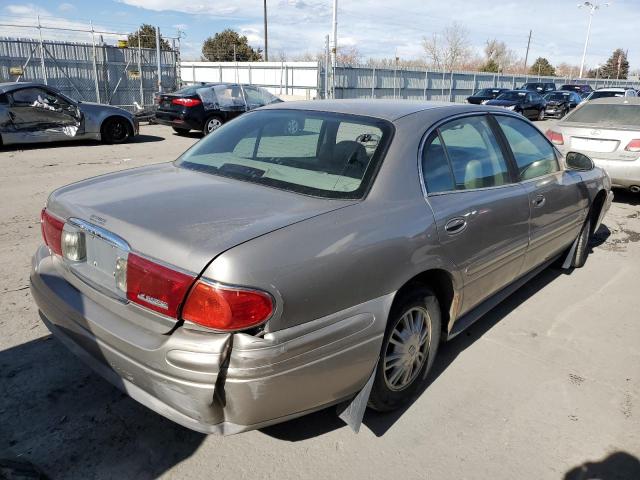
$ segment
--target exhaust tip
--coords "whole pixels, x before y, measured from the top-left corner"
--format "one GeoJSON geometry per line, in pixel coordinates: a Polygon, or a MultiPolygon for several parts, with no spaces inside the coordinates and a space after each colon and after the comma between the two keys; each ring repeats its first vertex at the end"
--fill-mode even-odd
{"type": "Polygon", "coordinates": [[[636,185],[632,185],[634,186],[629,187],[629,190],[634,193],[640,193],[640,186],[636,185]]]}

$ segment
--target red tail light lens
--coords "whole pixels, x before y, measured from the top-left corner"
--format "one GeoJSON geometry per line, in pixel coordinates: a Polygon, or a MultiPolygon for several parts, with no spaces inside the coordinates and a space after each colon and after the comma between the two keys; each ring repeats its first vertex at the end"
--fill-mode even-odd
{"type": "Polygon", "coordinates": [[[635,152],[640,152],[640,139],[634,139],[629,142],[625,149],[626,151],[635,152]]]}
{"type": "Polygon", "coordinates": [[[553,143],[557,145],[563,145],[564,143],[563,135],[560,133],[556,132],[552,130],[547,130],[546,135],[549,140],[553,143]]]}
{"type": "Polygon", "coordinates": [[[179,105],[187,107],[193,107],[201,104],[201,101],[197,99],[185,98],[176,98],[171,101],[171,103],[175,105],[179,105]]]}
{"type": "Polygon", "coordinates": [[[131,301],[155,311],[177,319],[178,309],[195,277],[158,264],[130,252],[127,263],[127,298],[131,301]]]}
{"type": "Polygon", "coordinates": [[[273,311],[273,303],[271,298],[267,293],[255,290],[237,289],[209,284],[199,280],[189,294],[183,309],[182,318],[200,325],[218,330],[229,331],[242,330],[260,325],[270,317],[273,311]]]}
{"type": "Polygon", "coordinates": [[[53,216],[44,208],[41,212],[41,229],[43,238],[45,243],[52,251],[58,255],[62,255],[61,240],[62,232],[64,224],[64,221],[53,216]]]}

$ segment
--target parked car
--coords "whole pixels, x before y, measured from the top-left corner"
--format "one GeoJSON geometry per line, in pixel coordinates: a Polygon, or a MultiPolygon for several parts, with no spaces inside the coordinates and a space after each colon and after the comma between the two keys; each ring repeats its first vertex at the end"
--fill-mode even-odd
{"type": "Polygon", "coordinates": [[[532,91],[536,92],[540,94],[544,94],[544,93],[557,90],[556,85],[551,82],[531,82],[523,84],[520,90],[525,90],[532,91]]]}
{"type": "Polygon", "coordinates": [[[561,86],[560,90],[567,91],[573,91],[579,94],[583,97],[587,95],[593,91],[593,89],[590,85],[586,84],[566,84],[561,86]]]}
{"type": "Polygon", "coordinates": [[[486,88],[480,90],[476,92],[472,95],[466,98],[466,103],[477,104],[481,104],[489,100],[494,99],[504,92],[509,91],[509,89],[499,88],[486,88]]]}
{"type": "Polygon", "coordinates": [[[484,103],[490,106],[499,106],[513,111],[531,119],[543,120],[545,115],[546,102],[542,96],[532,91],[522,90],[512,90],[502,94],[495,99],[484,103]]]}
{"type": "Polygon", "coordinates": [[[637,97],[637,93],[634,89],[630,88],[614,87],[608,88],[603,88],[595,90],[586,97],[586,101],[595,100],[601,98],[607,98],[618,97],[620,98],[637,97]]]}
{"type": "Polygon", "coordinates": [[[570,110],[578,106],[582,101],[582,99],[578,93],[570,91],[554,91],[543,95],[546,102],[545,116],[550,116],[552,117],[561,118],[568,114],[570,110]]]}
{"type": "Polygon", "coordinates": [[[0,83],[0,145],[88,139],[100,140],[106,143],[123,143],[138,134],[138,123],[133,114],[123,109],[113,106],[74,100],[52,87],[43,84],[31,82],[14,82],[10,83],[0,83]]]}
{"type": "Polygon", "coordinates": [[[33,260],[31,290],[45,325],[72,351],[139,402],[182,425],[203,432],[235,433],[279,422],[357,397],[382,412],[402,406],[424,385],[441,340],[451,340],[499,302],[558,258],[568,267],[584,265],[590,235],[597,229],[612,200],[608,177],[585,156],[572,152],[564,158],[536,127],[520,116],[501,108],[395,101],[299,101],[268,106],[237,118],[199,141],[174,163],[157,164],[96,177],[53,191],[41,215],[45,244],[38,248],[33,260]]]}
{"type": "Polygon", "coordinates": [[[159,95],[158,106],[154,118],[154,122],[172,127],[177,134],[185,134],[192,130],[199,130],[205,135],[218,128],[228,121],[248,111],[268,104],[281,102],[281,100],[264,89],[257,86],[228,83],[210,83],[212,84],[186,86],[172,93],[163,93],[159,95]]]}
{"type": "Polygon", "coordinates": [[[640,97],[626,98],[609,97],[590,101],[574,111],[551,129],[547,131],[548,138],[562,151],[579,151],[592,157],[595,163],[608,172],[614,186],[629,189],[634,192],[640,192],[640,97]]]}

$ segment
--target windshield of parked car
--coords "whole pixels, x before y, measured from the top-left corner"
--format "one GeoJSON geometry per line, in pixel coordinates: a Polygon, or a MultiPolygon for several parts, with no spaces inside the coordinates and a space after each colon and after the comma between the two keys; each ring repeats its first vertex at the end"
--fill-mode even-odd
{"type": "Polygon", "coordinates": [[[622,126],[640,127],[640,105],[620,104],[599,104],[587,103],[575,110],[573,114],[565,118],[566,122],[578,123],[595,124],[611,126],[617,125],[622,126]]]}
{"type": "Polygon", "coordinates": [[[493,96],[499,93],[501,91],[494,89],[482,89],[475,93],[475,96],[489,96],[487,97],[493,96]]]}
{"type": "Polygon", "coordinates": [[[524,99],[525,95],[526,97],[526,92],[517,92],[513,91],[515,92],[506,92],[498,96],[497,99],[498,100],[518,101],[524,99]]]}
{"type": "Polygon", "coordinates": [[[210,134],[181,156],[175,163],[180,167],[305,194],[329,198],[349,199],[362,197],[373,180],[392,131],[391,124],[382,120],[364,117],[323,112],[281,109],[257,111],[241,116],[210,134]]]}
{"type": "Polygon", "coordinates": [[[544,96],[545,100],[552,101],[567,101],[570,99],[570,95],[572,95],[568,92],[564,93],[560,92],[553,92],[545,95],[544,96]]]}
{"type": "Polygon", "coordinates": [[[591,93],[591,94],[588,99],[592,100],[600,98],[623,97],[625,96],[624,92],[620,91],[598,91],[591,93]]]}
{"type": "Polygon", "coordinates": [[[521,89],[526,90],[543,90],[544,87],[543,84],[539,83],[527,83],[523,85],[521,89]]]}

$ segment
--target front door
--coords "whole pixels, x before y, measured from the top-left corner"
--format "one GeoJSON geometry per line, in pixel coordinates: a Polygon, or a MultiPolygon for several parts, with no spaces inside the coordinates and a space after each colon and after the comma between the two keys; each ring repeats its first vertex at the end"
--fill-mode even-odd
{"type": "Polygon", "coordinates": [[[462,275],[464,283],[462,314],[505,286],[519,275],[528,243],[529,216],[528,195],[523,186],[512,181],[506,158],[495,136],[495,131],[486,115],[476,115],[453,120],[441,127],[428,138],[423,151],[423,174],[427,191],[427,200],[433,211],[438,233],[439,240],[451,262],[455,264],[462,275]]]}
{"type": "Polygon", "coordinates": [[[498,115],[495,117],[503,132],[511,150],[518,169],[518,179],[528,195],[530,212],[530,245],[526,255],[523,272],[528,271],[559,254],[575,240],[585,219],[588,203],[588,193],[582,183],[579,172],[562,170],[556,150],[540,131],[529,123],[517,118],[498,115]]]}
{"type": "Polygon", "coordinates": [[[21,136],[23,141],[38,141],[59,140],[73,137],[81,133],[81,115],[79,109],[61,96],[41,87],[27,87],[11,93],[10,115],[17,135],[21,136]]]}

